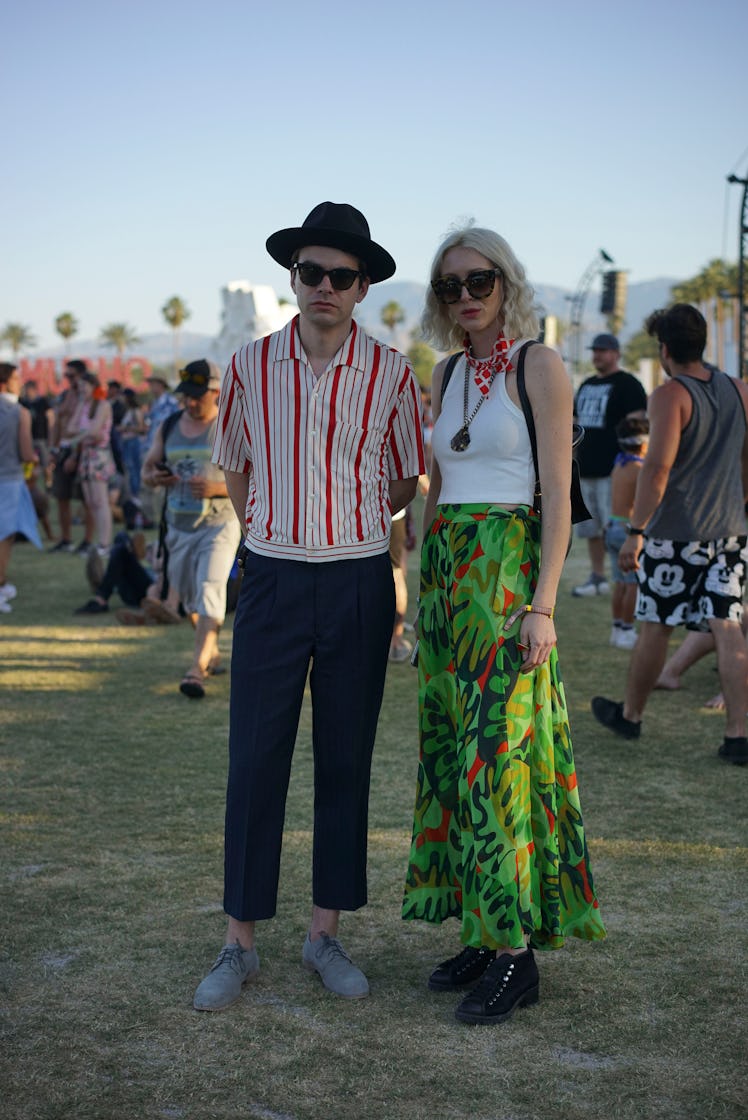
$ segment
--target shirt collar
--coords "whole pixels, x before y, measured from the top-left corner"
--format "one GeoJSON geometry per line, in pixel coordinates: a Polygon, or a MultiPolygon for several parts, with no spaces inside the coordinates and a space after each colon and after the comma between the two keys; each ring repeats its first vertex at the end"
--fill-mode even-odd
{"type": "MultiPolygon", "coordinates": [[[[341,366],[361,371],[366,369],[367,336],[357,324],[355,320],[352,320],[351,330],[330,363],[330,367],[335,368],[341,366]]],[[[301,360],[310,365],[304,351],[298,328],[300,316],[298,315],[281,330],[281,336],[273,361],[277,363],[289,360],[301,360]]]]}

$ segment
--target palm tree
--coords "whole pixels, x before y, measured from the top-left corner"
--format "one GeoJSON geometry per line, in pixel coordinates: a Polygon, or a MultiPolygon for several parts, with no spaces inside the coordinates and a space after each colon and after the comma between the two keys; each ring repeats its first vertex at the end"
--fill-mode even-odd
{"type": "Polygon", "coordinates": [[[62,312],[54,321],[55,330],[63,338],[65,345],[65,355],[68,356],[69,352],[69,341],[79,330],[79,322],[71,312],[62,312]]]}
{"type": "Polygon", "coordinates": [[[737,292],[736,269],[721,259],[714,259],[695,277],[672,288],[672,298],[678,302],[685,302],[697,305],[707,321],[708,327],[707,358],[713,360],[720,369],[724,367],[725,312],[737,292]]]}
{"type": "Polygon", "coordinates": [[[32,346],[36,346],[36,337],[32,332],[30,327],[26,327],[23,323],[6,323],[0,334],[0,342],[4,342],[11,352],[15,361],[22,350],[28,349],[32,346]]]}
{"type": "Polygon", "coordinates": [[[380,315],[382,323],[388,328],[393,335],[397,326],[405,320],[405,312],[401,305],[395,300],[391,300],[383,306],[380,315]]]}
{"type": "Polygon", "coordinates": [[[420,339],[413,339],[406,355],[412,366],[420,386],[426,388],[430,387],[432,373],[436,360],[436,355],[432,348],[424,341],[420,339]]]}
{"type": "Polygon", "coordinates": [[[134,329],[125,323],[111,323],[101,329],[99,339],[101,345],[114,347],[121,358],[127,348],[140,341],[134,329]]]}
{"type": "Polygon", "coordinates": [[[178,371],[179,361],[179,331],[183,324],[190,316],[190,312],[187,306],[179,296],[173,296],[161,308],[162,313],[168,325],[173,329],[174,351],[174,365],[175,375],[178,371]]]}

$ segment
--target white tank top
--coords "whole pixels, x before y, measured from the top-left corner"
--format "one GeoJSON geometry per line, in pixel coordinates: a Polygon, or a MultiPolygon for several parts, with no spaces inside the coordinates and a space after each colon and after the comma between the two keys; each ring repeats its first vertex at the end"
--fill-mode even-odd
{"type": "MultiPolygon", "coordinates": [[[[462,426],[466,361],[463,355],[458,361],[445,392],[440,414],[434,425],[432,437],[432,449],[441,473],[442,483],[438,500],[439,504],[482,503],[492,504],[533,505],[535,478],[530,441],[522,409],[512,401],[507,393],[504,374],[497,375],[477,415],[469,426],[470,444],[464,452],[454,452],[449,443],[462,426]]],[[[468,417],[481,395],[471,375],[468,392],[468,417]]],[[[512,360],[526,339],[516,340],[508,355],[512,360]]]]}

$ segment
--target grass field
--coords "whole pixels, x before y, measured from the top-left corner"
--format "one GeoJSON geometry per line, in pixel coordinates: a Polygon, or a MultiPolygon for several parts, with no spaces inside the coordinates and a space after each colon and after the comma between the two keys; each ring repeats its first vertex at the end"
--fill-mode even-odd
{"type": "Polygon", "coordinates": [[[562,952],[541,954],[541,1003],[500,1028],[469,1028],[453,1021],[454,997],[429,994],[424,982],[434,963],[458,949],[456,925],[433,929],[400,921],[399,911],[410,828],[417,751],[416,674],[408,665],[390,665],[373,772],[370,827],[370,905],[343,920],[341,938],[371,979],[372,998],[351,1003],[334,999],[299,964],[309,907],[311,806],[310,710],[303,711],[289,798],[279,913],[258,931],[262,973],[233,1008],[215,1016],[192,1011],[192,992],[222,944],[222,827],[226,756],[228,677],[215,678],[203,703],[188,702],[176,689],[193,643],[190,627],[123,628],[113,618],[73,618],[72,609],[88,597],[81,560],[19,546],[10,573],[20,592],[11,615],[0,615],[1,934],[0,953],[0,1114],[7,1120],[145,1118],[323,1120],[353,1116],[368,1120],[546,1120],[735,1118],[748,1116],[746,976],[748,770],[717,762],[723,718],[700,707],[717,689],[712,662],[695,666],[680,693],[653,695],[640,742],[626,743],[596,727],[588,708],[594,692],[621,697],[629,656],[608,646],[609,600],[575,601],[568,590],[586,571],[583,549],[572,550],[559,597],[558,629],[587,833],[608,939],[596,945],[573,942],[562,952]]]}

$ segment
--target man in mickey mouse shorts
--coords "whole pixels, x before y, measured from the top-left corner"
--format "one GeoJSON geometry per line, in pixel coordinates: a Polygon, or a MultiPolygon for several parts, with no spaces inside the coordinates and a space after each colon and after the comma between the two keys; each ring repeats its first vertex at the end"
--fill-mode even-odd
{"type": "Polygon", "coordinates": [[[621,571],[638,571],[637,619],[643,624],[630,663],[624,702],[594,696],[591,710],[600,723],[627,739],[639,738],[644,707],[665,662],[670,634],[676,624],[711,630],[715,641],[721,685],[726,704],[725,738],[718,750],[719,758],[737,765],[748,764],[748,740],[744,734],[748,705],[748,656],[741,629],[747,560],[745,498],[748,487],[748,386],[703,363],[707,323],[697,309],[687,304],[676,304],[668,310],[655,312],[647,322],[648,332],[659,340],[661,364],[669,379],[649,397],[650,443],[639,477],[628,537],[618,556],[621,571]]]}

